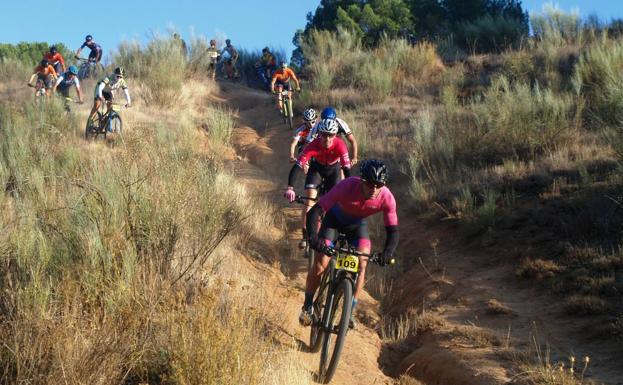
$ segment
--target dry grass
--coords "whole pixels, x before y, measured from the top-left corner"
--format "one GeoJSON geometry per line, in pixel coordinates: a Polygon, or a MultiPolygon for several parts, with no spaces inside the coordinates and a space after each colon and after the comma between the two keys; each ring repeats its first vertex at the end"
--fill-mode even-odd
{"type": "MultiPolygon", "coordinates": [[[[257,215],[256,204],[249,193],[220,165],[220,154],[206,151],[202,133],[195,126],[205,119],[192,99],[180,92],[176,109],[168,111],[146,106],[139,95],[135,108],[122,114],[127,128],[121,141],[111,148],[101,143],[85,143],[82,138],[82,120],[63,113],[58,103],[50,103],[40,110],[18,100],[0,105],[2,152],[0,159],[0,181],[8,191],[0,196],[4,214],[0,220],[0,289],[4,294],[0,300],[0,383],[77,384],[139,383],[186,384],[219,383],[272,384],[297,377],[297,383],[308,384],[311,376],[275,343],[266,312],[248,303],[248,287],[231,289],[221,277],[230,277],[237,267],[222,262],[242,252],[230,245],[240,245],[260,227],[270,226],[270,217],[257,215]]],[[[191,96],[201,98],[210,90],[195,89],[191,96]]],[[[225,110],[219,120],[232,119],[225,110]]]]}
{"type": "Polygon", "coordinates": [[[515,312],[508,306],[502,303],[495,299],[489,299],[486,303],[486,307],[487,311],[489,314],[498,315],[515,315],[515,312]]]}

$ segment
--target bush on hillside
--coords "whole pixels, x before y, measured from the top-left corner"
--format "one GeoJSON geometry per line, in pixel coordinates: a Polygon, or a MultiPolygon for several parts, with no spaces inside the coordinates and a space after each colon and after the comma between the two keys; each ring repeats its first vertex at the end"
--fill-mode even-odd
{"type": "Polygon", "coordinates": [[[139,42],[122,42],[119,46],[118,51],[114,56],[113,60],[116,65],[124,66],[129,77],[137,79],[143,83],[148,89],[144,96],[145,103],[168,107],[173,106],[178,100],[186,73],[187,60],[177,41],[171,37],[166,38],[155,36],[145,47],[141,47],[139,42]]]}
{"type": "Polygon", "coordinates": [[[623,42],[618,41],[605,41],[591,46],[583,53],[577,65],[573,80],[574,87],[578,93],[584,100],[587,106],[587,117],[594,127],[604,124],[623,127],[623,71],[623,42]]]}

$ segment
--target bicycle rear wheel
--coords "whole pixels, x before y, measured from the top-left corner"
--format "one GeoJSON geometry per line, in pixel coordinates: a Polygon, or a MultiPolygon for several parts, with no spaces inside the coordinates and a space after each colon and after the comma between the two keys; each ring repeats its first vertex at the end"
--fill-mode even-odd
{"type": "Polygon", "coordinates": [[[319,369],[319,380],[326,384],[330,382],[335,373],[348,330],[348,326],[352,305],[352,287],[351,282],[347,279],[342,279],[339,283],[334,293],[330,309],[325,309],[326,314],[323,323],[325,327],[323,344],[321,354],[319,369]]]}

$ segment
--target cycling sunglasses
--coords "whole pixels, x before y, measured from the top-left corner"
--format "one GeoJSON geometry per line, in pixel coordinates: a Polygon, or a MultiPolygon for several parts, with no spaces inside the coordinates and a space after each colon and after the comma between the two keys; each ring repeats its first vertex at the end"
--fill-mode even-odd
{"type": "Polygon", "coordinates": [[[362,179],[362,180],[370,189],[375,188],[379,189],[383,187],[386,184],[379,182],[375,182],[369,181],[365,179],[362,179]]]}
{"type": "Polygon", "coordinates": [[[320,133],[321,136],[327,138],[331,137],[335,137],[337,135],[335,134],[326,133],[322,132],[324,133],[320,133]]]}

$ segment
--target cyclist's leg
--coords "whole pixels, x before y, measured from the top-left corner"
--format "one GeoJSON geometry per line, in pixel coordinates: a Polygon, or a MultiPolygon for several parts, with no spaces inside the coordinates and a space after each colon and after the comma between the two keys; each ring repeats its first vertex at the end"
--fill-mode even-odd
{"type": "MultiPolygon", "coordinates": [[[[323,273],[329,264],[330,258],[322,253],[316,253],[315,260],[311,270],[308,273],[306,281],[306,290],[305,288],[306,298],[309,292],[313,296],[319,285],[323,273]]],[[[325,215],[322,222],[321,228],[319,232],[319,239],[324,240],[325,244],[330,245],[337,239],[339,224],[337,219],[330,210],[325,215]]]]}
{"type": "MultiPolygon", "coordinates": [[[[313,160],[306,175],[305,184],[305,194],[307,197],[314,198],[317,196],[317,187],[321,181],[321,176],[319,172],[317,163],[313,160]]],[[[303,238],[306,239],[306,213],[310,210],[314,203],[314,202],[308,200],[303,208],[301,213],[302,217],[302,222],[303,238]]]]}
{"type": "MultiPolygon", "coordinates": [[[[359,252],[369,254],[371,249],[371,244],[367,222],[363,220],[349,229],[346,234],[350,244],[354,247],[356,247],[359,252]]],[[[354,300],[358,299],[363,289],[365,281],[367,262],[368,262],[367,258],[359,257],[360,270],[355,287],[353,295],[354,300]]]]}
{"type": "Polygon", "coordinates": [[[277,105],[279,110],[281,111],[282,107],[283,100],[282,99],[282,95],[281,93],[283,89],[283,83],[280,82],[282,81],[277,81],[276,86],[276,91],[278,94],[278,96],[277,101],[278,101],[277,105]]]}

